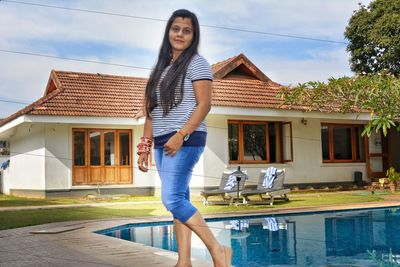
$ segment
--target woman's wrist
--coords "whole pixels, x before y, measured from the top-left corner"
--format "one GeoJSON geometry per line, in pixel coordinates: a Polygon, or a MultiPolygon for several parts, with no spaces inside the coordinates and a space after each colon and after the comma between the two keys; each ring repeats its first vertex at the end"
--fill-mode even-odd
{"type": "Polygon", "coordinates": [[[140,139],[141,139],[141,141],[137,146],[137,155],[146,154],[150,154],[151,148],[153,144],[153,139],[149,137],[142,136],[140,139]]]}
{"type": "Polygon", "coordinates": [[[182,138],[183,141],[187,141],[190,136],[190,134],[186,132],[182,129],[181,129],[177,131],[177,135],[178,133],[182,138]]]}

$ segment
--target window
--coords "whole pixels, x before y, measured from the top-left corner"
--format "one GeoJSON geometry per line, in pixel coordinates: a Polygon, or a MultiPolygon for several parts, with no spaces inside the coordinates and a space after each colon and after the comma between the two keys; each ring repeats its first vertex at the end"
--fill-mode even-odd
{"type": "Polygon", "coordinates": [[[228,121],[228,146],[229,162],[232,163],[275,163],[292,161],[291,123],[250,121],[228,121]]]}
{"type": "Polygon", "coordinates": [[[132,184],[132,131],[120,129],[72,129],[73,169],[72,173],[73,179],[73,185],[113,184],[132,184]]]}
{"type": "Polygon", "coordinates": [[[322,154],[323,162],[365,162],[365,139],[361,134],[363,129],[363,125],[349,125],[327,124],[321,124],[321,136],[322,154]]]}
{"type": "Polygon", "coordinates": [[[120,165],[130,165],[130,154],[129,137],[129,133],[127,132],[120,132],[119,135],[120,133],[119,139],[120,137],[120,165]]]}
{"type": "Polygon", "coordinates": [[[101,165],[101,157],[100,153],[101,149],[100,150],[101,135],[100,131],[90,131],[90,165],[94,166],[98,166],[101,165]]]}
{"type": "Polygon", "coordinates": [[[77,166],[85,166],[85,132],[83,131],[75,131],[74,134],[74,165],[77,166]]]}
{"type": "Polygon", "coordinates": [[[104,135],[104,156],[105,154],[104,164],[108,166],[112,166],[115,165],[115,147],[114,145],[115,141],[114,132],[105,132],[104,135]]]}
{"type": "Polygon", "coordinates": [[[9,141],[4,140],[0,140],[0,156],[9,156],[10,154],[10,150],[9,141]]]}

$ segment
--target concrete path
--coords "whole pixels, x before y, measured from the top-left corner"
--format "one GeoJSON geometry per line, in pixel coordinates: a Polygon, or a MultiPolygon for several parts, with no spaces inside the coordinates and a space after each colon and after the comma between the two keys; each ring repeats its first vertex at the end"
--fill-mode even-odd
{"type": "MultiPolygon", "coordinates": [[[[176,253],[131,242],[94,233],[95,231],[130,223],[164,221],[172,219],[168,217],[98,220],[84,221],[62,222],[0,231],[0,267],[45,266],[63,267],[76,266],[92,267],[99,266],[137,266],[141,267],[160,266],[174,266],[177,259],[176,253]],[[46,231],[55,233],[32,234],[39,231],[46,231]]],[[[271,209],[256,213],[261,215],[317,211],[399,206],[399,195],[382,202],[352,204],[284,209],[271,209]]],[[[240,213],[208,215],[204,217],[226,217],[250,214],[255,214],[254,210],[240,213]]],[[[202,260],[193,260],[193,266],[206,267],[213,264],[202,260]]]]}

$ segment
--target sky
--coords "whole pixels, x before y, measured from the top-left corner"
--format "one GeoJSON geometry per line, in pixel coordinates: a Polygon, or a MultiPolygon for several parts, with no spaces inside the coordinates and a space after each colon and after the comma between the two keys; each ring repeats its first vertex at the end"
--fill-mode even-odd
{"type": "Polygon", "coordinates": [[[349,58],[343,33],[354,10],[358,9],[358,3],[368,4],[371,0],[217,0],[111,0],[26,0],[14,1],[0,0],[0,73],[0,118],[7,117],[43,96],[51,69],[60,70],[142,77],[148,77],[151,69],[155,63],[161,43],[166,22],[174,10],[182,8],[188,9],[197,15],[201,28],[200,53],[212,64],[242,53],[246,55],[252,62],[272,80],[285,85],[294,85],[308,81],[325,81],[331,77],[350,76],[349,58]],[[102,64],[53,58],[58,57],[109,63],[117,65],[102,64]],[[332,41],[326,42],[297,38],[291,38],[276,35],[287,35],[332,41]],[[48,55],[53,57],[41,57],[28,54],[48,55]],[[95,12],[74,11],[70,9],[86,10],[95,12]],[[50,8],[43,5],[57,6],[61,8],[50,8]]]}

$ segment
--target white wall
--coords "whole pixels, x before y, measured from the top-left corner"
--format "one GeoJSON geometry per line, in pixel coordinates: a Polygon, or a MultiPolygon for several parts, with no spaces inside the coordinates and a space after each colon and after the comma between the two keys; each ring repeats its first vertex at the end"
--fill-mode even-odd
{"type": "Polygon", "coordinates": [[[42,124],[26,123],[25,124],[19,125],[14,135],[10,137],[10,162],[9,173],[4,177],[3,186],[5,193],[8,194],[10,189],[45,189],[44,177],[45,171],[44,127],[42,124]]]}
{"type": "MultiPolygon", "coordinates": [[[[366,163],[322,163],[321,130],[321,123],[348,123],[350,121],[344,121],[328,119],[307,119],[307,125],[303,125],[300,118],[286,118],[282,117],[278,118],[213,115],[212,115],[207,116],[208,131],[207,146],[204,156],[203,168],[205,177],[204,182],[205,186],[214,186],[219,185],[220,178],[224,169],[235,169],[238,164],[229,164],[228,145],[228,119],[268,121],[292,121],[293,150],[293,162],[286,163],[256,164],[239,164],[241,168],[247,170],[250,178],[247,184],[257,184],[259,174],[261,169],[266,167],[273,166],[286,169],[285,183],[289,184],[304,183],[343,182],[355,181],[353,176],[355,171],[362,171],[364,180],[366,180],[366,163]]],[[[360,121],[351,121],[350,123],[361,123],[360,121]]]]}
{"type": "Polygon", "coordinates": [[[228,167],[228,129],[227,118],[222,115],[208,115],[206,123],[207,123],[207,142],[206,146],[205,151],[202,157],[203,161],[203,173],[205,177],[203,182],[205,186],[220,185],[220,179],[224,170],[228,167]]]}
{"type": "MultiPolygon", "coordinates": [[[[359,171],[363,173],[364,180],[367,180],[366,167],[366,163],[322,163],[321,127],[321,123],[350,123],[347,121],[340,121],[313,119],[307,119],[307,125],[303,125],[298,118],[292,121],[293,139],[293,147],[294,161],[288,165],[287,170],[286,183],[305,183],[328,182],[339,182],[354,181],[354,172],[359,171]]],[[[353,123],[360,123],[359,121],[353,123]]]]}
{"type": "Polygon", "coordinates": [[[68,125],[60,124],[47,124],[45,127],[45,175],[46,190],[68,189],[71,187],[72,167],[72,154],[71,139],[72,133],[70,133],[68,125]]]}

